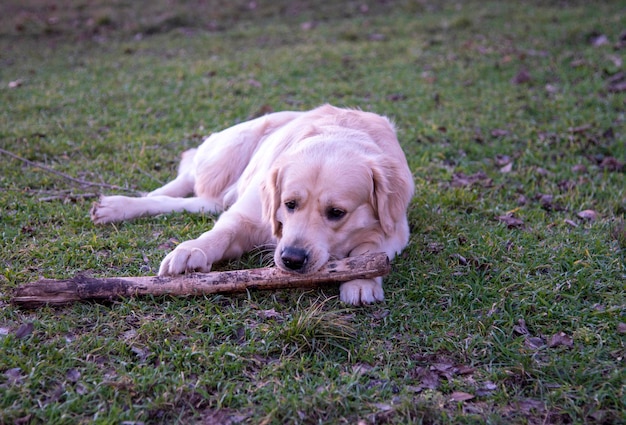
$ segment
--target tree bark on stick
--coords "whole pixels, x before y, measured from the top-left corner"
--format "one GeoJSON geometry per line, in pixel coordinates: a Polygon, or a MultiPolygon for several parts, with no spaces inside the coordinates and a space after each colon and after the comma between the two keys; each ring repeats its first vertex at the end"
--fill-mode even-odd
{"type": "Polygon", "coordinates": [[[17,287],[11,300],[14,305],[26,308],[33,308],[45,305],[62,305],[84,300],[105,301],[143,295],[162,295],[189,296],[222,293],[237,293],[252,290],[260,290],[296,288],[314,288],[330,283],[338,283],[356,279],[367,279],[388,274],[390,270],[389,259],[385,253],[375,253],[328,262],[321,270],[311,274],[302,274],[286,272],[274,267],[242,270],[204,273],[195,273],[177,276],[151,276],[100,278],[80,275],[64,280],[44,279],[17,287]]]}

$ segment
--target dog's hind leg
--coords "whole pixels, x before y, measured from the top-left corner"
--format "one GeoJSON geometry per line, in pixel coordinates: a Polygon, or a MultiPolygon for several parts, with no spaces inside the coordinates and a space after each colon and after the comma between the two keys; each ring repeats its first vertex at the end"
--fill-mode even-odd
{"type": "Polygon", "coordinates": [[[173,212],[210,213],[217,213],[221,212],[223,208],[220,202],[216,200],[197,197],[183,198],[172,197],[163,195],[153,195],[139,198],[123,196],[102,196],[99,201],[93,204],[91,211],[91,218],[94,223],[100,224],[123,221],[145,216],[151,216],[173,212]]]}
{"type": "Polygon", "coordinates": [[[188,196],[194,193],[195,180],[193,163],[195,154],[198,149],[191,149],[183,152],[177,176],[174,180],[155,190],[145,195],[149,197],[165,195],[166,196],[180,198],[188,196]]]}

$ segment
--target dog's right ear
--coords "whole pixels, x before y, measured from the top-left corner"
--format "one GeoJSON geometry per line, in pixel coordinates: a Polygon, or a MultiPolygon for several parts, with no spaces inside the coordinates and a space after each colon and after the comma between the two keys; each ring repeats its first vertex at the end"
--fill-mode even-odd
{"type": "Polygon", "coordinates": [[[279,239],[282,235],[282,223],[278,220],[277,213],[281,205],[280,178],[280,170],[278,166],[271,169],[269,174],[265,180],[261,185],[261,197],[263,217],[264,221],[270,221],[273,235],[279,239]]]}

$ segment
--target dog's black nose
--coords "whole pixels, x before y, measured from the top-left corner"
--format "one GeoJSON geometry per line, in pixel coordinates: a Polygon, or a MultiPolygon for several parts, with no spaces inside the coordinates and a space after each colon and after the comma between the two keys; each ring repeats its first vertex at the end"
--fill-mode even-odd
{"type": "Polygon", "coordinates": [[[290,247],[286,247],[281,253],[281,260],[284,266],[291,270],[297,271],[302,269],[306,263],[308,259],[307,252],[303,249],[290,247]]]}

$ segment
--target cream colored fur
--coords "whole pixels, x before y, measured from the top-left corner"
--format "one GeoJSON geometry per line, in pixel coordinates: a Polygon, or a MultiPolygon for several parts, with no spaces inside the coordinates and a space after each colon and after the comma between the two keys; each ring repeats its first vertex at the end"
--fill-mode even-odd
{"type": "MultiPolygon", "coordinates": [[[[184,153],[176,179],[143,197],[104,196],[92,208],[91,215],[93,222],[100,224],[177,211],[221,213],[213,228],[196,239],[183,242],[164,258],[159,271],[159,275],[172,275],[193,271],[208,272],[217,261],[235,258],[258,246],[275,246],[275,262],[278,267],[297,273],[313,273],[329,260],[371,252],[386,252],[391,259],[407,245],[409,234],[406,213],[413,191],[412,176],[391,124],[386,118],[375,114],[325,105],[308,112],[278,112],[237,125],[210,136],[197,148],[184,153]]],[[[346,282],[339,287],[342,302],[355,305],[383,300],[382,278],[346,282]]]]}

